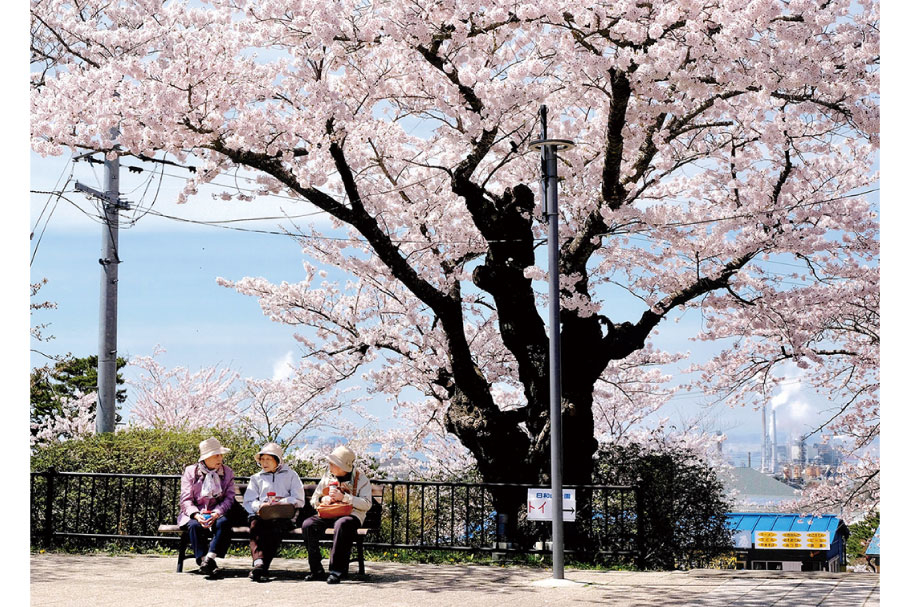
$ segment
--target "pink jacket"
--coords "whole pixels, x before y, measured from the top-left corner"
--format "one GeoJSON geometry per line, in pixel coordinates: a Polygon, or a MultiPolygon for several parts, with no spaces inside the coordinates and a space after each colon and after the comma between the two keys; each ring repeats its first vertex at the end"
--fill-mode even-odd
{"type": "Polygon", "coordinates": [[[222,516],[226,514],[233,504],[235,497],[234,473],[230,467],[223,465],[221,482],[222,494],[215,498],[204,498],[200,497],[203,481],[206,476],[201,463],[196,463],[185,468],[181,481],[180,510],[176,524],[181,526],[189,522],[194,514],[204,509],[216,511],[222,516]]]}

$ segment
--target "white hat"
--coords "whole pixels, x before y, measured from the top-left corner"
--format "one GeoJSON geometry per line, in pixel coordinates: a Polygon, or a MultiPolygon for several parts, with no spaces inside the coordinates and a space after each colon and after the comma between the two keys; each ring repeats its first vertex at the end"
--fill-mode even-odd
{"type": "Polygon", "coordinates": [[[266,454],[275,457],[279,464],[281,463],[283,456],[283,450],[277,443],[271,442],[264,445],[255,457],[257,464],[260,460],[260,456],[266,454]]]}
{"type": "Polygon", "coordinates": [[[202,461],[212,456],[216,455],[229,453],[230,449],[223,447],[217,438],[212,437],[203,441],[199,445],[200,455],[198,461],[202,461]]]}
{"type": "Polygon", "coordinates": [[[355,458],[355,453],[345,446],[339,446],[334,449],[332,453],[327,456],[327,460],[331,463],[348,472],[352,471],[355,458]]]}

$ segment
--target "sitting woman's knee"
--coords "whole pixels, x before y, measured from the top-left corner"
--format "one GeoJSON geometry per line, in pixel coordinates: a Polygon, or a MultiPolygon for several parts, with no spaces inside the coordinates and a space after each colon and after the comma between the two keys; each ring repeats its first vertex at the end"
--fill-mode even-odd
{"type": "Polygon", "coordinates": [[[340,518],[335,521],[334,526],[336,533],[344,529],[350,529],[359,527],[359,520],[352,516],[346,516],[340,518]]]}

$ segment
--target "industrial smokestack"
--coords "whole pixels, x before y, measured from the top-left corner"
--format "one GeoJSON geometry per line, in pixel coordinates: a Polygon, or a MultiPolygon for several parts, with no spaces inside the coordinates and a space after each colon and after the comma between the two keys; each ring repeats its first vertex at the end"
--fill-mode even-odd
{"type": "Polygon", "coordinates": [[[777,446],[776,423],[776,409],[772,407],[771,418],[771,460],[770,465],[772,474],[777,474],[777,446]]]}
{"type": "Polygon", "coordinates": [[[762,432],[761,455],[761,466],[760,471],[765,474],[768,470],[768,463],[767,459],[768,445],[767,415],[766,414],[766,403],[762,403],[762,432]]]}

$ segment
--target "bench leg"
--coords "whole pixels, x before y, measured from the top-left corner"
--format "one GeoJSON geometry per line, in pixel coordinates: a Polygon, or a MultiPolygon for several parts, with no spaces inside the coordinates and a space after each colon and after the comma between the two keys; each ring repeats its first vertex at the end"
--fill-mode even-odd
{"type": "Polygon", "coordinates": [[[178,548],[178,556],[177,567],[176,571],[180,574],[183,570],[183,565],[185,558],[186,554],[186,550],[189,544],[189,536],[188,532],[184,531],[180,537],[178,548]]]}
{"type": "Polygon", "coordinates": [[[363,576],[365,572],[363,550],[363,536],[358,535],[357,539],[358,557],[359,575],[363,576]]]}

